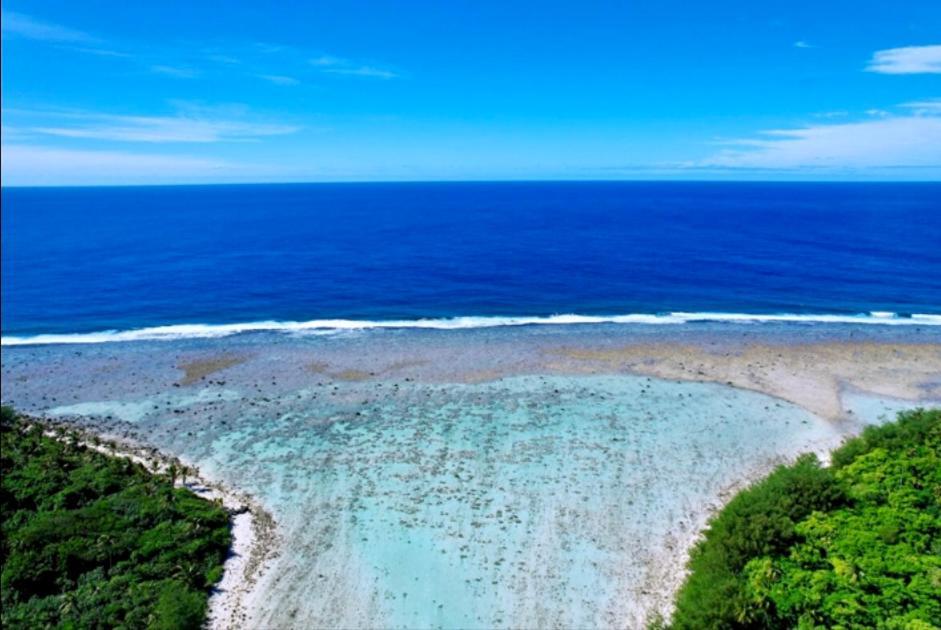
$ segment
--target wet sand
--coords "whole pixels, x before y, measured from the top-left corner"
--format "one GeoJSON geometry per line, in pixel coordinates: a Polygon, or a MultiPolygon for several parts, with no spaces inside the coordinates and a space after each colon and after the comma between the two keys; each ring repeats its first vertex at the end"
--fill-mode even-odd
{"type": "Polygon", "coordinates": [[[648,375],[666,379],[721,383],[762,393],[794,403],[824,418],[836,420],[847,416],[842,401],[842,393],[848,389],[891,398],[912,401],[941,399],[941,344],[839,343],[825,343],[790,345],[748,344],[738,347],[727,345],[716,347],[686,344],[643,344],[603,349],[569,348],[559,352],[574,362],[555,366],[560,370],[575,369],[604,372],[614,371],[648,375]]]}

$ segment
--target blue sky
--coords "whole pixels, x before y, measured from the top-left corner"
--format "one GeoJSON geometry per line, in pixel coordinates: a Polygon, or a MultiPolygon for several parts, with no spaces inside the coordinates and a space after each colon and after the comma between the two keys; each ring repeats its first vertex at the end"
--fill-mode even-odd
{"type": "Polygon", "coordinates": [[[2,172],[4,185],[479,179],[941,179],[941,3],[935,0],[791,2],[418,2],[131,2],[11,0],[2,3],[2,172]]]}

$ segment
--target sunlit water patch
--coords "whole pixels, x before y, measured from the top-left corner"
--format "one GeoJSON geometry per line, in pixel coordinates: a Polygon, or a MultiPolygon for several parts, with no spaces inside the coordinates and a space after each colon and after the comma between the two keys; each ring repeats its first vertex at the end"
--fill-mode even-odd
{"type": "Polygon", "coordinates": [[[410,381],[329,382],[268,397],[238,397],[231,389],[209,387],[197,396],[177,391],[175,405],[167,399],[97,403],[67,412],[102,416],[132,409],[137,435],[198,464],[206,472],[253,493],[275,514],[284,543],[283,551],[257,588],[252,625],[270,627],[570,627],[638,625],[651,610],[662,610],[680,578],[687,544],[701,528],[709,508],[714,508],[741,482],[804,450],[825,450],[841,441],[841,427],[818,419],[803,410],[762,395],[711,384],[679,383],[629,376],[518,376],[480,384],[433,384],[410,381]]]}

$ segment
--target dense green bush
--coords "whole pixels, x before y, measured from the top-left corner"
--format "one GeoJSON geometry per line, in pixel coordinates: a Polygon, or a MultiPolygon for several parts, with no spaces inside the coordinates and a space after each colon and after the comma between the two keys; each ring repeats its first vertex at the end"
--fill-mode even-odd
{"type": "Polygon", "coordinates": [[[209,589],[219,579],[230,542],[229,520],[223,508],[173,485],[169,476],[151,473],[142,466],[121,458],[109,457],[81,445],[75,436],[46,437],[39,426],[31,426],[4,407],[0,427],[2,542],[0,549],[3,627],[111,627],[198,628],[204,620],[209,589]]]}
{"type": "Polygon", "coordinates": [[[823,469],[813,456],[804,456],[793,465],[780,467],[764,480],[737,495],[714,519],[691,555],[689,577],[679,593],[672,623],[675,628],[796,627],[843,627],[930,628],[941,624],[941,410],[901,413],[896,423],[871,428],[833,453],[833,466],[823,469]]]}

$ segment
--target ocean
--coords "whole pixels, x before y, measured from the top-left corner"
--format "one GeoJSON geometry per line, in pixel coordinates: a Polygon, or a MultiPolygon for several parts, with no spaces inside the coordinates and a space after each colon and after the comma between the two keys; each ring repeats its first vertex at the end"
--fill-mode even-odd
{"type": "Polygon", "coordinates": [[[4,344],[214,336],[254,330],[321,331],[382,326],[452,328],[549,323],[685,323],[701,321],[809,321],[941,324],[941,183],[520,182],[516,183],[397,183],[2,189],[2,335],[4,344]]]}

